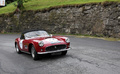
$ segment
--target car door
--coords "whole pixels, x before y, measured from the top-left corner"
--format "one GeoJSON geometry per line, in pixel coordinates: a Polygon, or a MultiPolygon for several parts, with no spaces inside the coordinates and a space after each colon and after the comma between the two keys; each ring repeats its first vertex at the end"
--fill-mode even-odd
{"type": "Polygon", "coordinates": [[[29,41],[25,39],[24,38],[23,45],[23,51],[29,52],[28,51],[29,41]]]}

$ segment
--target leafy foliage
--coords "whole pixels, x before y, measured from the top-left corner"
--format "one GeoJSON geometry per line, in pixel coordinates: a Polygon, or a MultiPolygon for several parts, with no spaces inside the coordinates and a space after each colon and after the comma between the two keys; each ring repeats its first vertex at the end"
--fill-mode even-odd
{"type": "Polygon", "coordinates": [[[30,0],[17,0],[17,8],[22,9],[24,8],[23,4],[24,2],[28,2],[30,0]]]}
{"type": "Polygon", "coordinates": [[[6,4],[12,3],[13,2],[18,0],[6,0],[6,4]]]}

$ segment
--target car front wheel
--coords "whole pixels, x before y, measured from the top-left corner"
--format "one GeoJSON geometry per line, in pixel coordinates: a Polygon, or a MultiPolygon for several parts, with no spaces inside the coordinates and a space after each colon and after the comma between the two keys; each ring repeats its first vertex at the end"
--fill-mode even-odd
{"type": "Polygon", "coordinates": [[[31,51],[32,58],[35,60],[38,60],[38,55],[34,47],[35,46],[32,46],[31,51]]]}

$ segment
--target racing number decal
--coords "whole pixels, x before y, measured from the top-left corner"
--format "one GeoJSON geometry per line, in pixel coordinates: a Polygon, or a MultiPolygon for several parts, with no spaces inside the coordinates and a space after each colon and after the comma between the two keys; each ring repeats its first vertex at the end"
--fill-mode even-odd
{"type": "Polygon", "coordinates": [[[25,49],[28,49],[28,46],[26,45],[24,45],[25,49]]]}

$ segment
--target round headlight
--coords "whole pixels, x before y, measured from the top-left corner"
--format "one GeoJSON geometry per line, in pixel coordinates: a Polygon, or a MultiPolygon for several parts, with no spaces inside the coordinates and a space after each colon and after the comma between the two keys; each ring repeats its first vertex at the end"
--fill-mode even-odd
{"type": "Polygon", "coordinates": [[[44,45],[43,41],[41,41],[38,43],[40,47],[44,46],[44,45]]]}
{"type": "Polygon", "coordinates": [[[71,39],[67,38],[64,40],[68,43],[71,41],[69,40],[71,39]]]}

